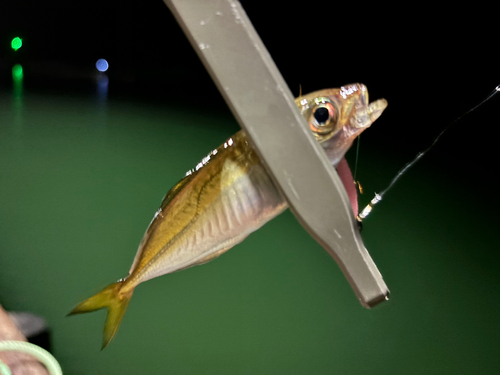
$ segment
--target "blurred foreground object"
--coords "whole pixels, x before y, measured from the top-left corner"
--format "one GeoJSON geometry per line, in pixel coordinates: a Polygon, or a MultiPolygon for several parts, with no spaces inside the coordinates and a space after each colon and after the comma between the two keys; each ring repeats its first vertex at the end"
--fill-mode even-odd
{"type": "Polygon", "coordinates": [[[9,312],[8,315],[11,320],[30,343],[34,344],[50,352],[50,335],[45,320],[41,317],[28,312],[9,312]]]}
{"type": "MultiPolygon", "coordinates": [[[[27,354],[13,351],[3,352],[0,351],[0,360],[4,362],[11,370],[13,375],[47,375],[49,374],[44,365],[31,356],[27,354]]],[[[9,341],[11,340],[27,342],[28,341],[21,331],[17,327],[3,308],[0,305],[0,341],[9,341]]]]}

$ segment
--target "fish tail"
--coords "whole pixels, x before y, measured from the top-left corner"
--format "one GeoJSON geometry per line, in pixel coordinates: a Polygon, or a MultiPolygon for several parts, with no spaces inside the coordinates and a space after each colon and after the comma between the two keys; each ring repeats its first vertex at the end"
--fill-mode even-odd
{"type": "Polygon", "coordinates": [[[127,308],[133,293],[133,290],[123,293],[119,293],[124,281],[119,281],[110,285],[91,297],[85,300],[75,307],[68,315],[73,315],[91,312],[101,309],[107,308],[108,312],[103,335],[103,342],[101,350],[107,346],[116,333],[119,325],[127,308]]]}

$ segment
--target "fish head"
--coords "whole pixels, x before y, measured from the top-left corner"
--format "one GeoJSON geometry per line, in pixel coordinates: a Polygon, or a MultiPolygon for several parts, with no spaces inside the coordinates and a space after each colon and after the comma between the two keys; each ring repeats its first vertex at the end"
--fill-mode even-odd
{"type": "Polygon", "coordinates": [[[298,97],[295,102],[308,123],[310,129],[325,150],[329,159],[333,166],[337,166],[351,146],[355,138],[371,125],[381,114],[387,106],[387,101],[381,98],[369,104],[367,87],[362,84],[351,84],[339,88],[320,90],[298,97]]]}

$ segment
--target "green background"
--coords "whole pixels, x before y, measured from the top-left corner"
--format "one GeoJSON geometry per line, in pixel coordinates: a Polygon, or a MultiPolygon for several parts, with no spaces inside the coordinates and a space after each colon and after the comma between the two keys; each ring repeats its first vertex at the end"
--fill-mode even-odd
{"type": "MultiPolygon", "coordinates": [[[[65,314],[77,303],[127,273],[142,235],[166,191],[207,153],[239,129],[229,113],[188,106],[163,106],[136,101],[98,99],[91,96],[61,96],[24,93],[18,88],[17,94],[0,96],[0,223],[0,280],[1,302],[8,310],[29,310],[46,318],[52,332],[53,352],[67,374],[334,374],[464,374],[493,373],[499,365],[499,296],[498,255],[495,232],[488,223],[492,207],[482,203],[483,185],[464,179],[460,168],[452,168],[439,153],[427,157],[408,174],[365,221],[363,239],[391,290],[391,299],[370,311],[362,308],[334,261],[300,226],[289,210],[214,262],[149,281],[137,288],[116,338],[103,352],[99,352],[105,312],[66,318],[65,314]]],[[[384,132],[384,115],[363,136],[358,175],[367,192],[361,199],[367,202],[373,190],[384,185],[402,164],[402,156],[371,144],[369,133],[384,132]]]]}

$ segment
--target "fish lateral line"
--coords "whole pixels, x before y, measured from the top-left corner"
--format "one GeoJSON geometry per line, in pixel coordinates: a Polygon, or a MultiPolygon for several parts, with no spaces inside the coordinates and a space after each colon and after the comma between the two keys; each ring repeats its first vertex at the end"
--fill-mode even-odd
{"type": "Polygon", "coordinates": [[[392,189],[395,183],[413,166],[434,147],[445,133],[453,126],[462,119],[483,105],[497,94],[500,92],[500,84],[493,89],[493,91],[477,104],[465,112],[450,123],[437,135],[427,148],[420,152],[411,160],[404,165],[397,173],[390,182],[386,188],[379,193],[375,193],[374,197],[370,202],[356,217],[357,222],[360,223],[372,212],[374,206],[379,203],[387,192],[392,189]]]}

